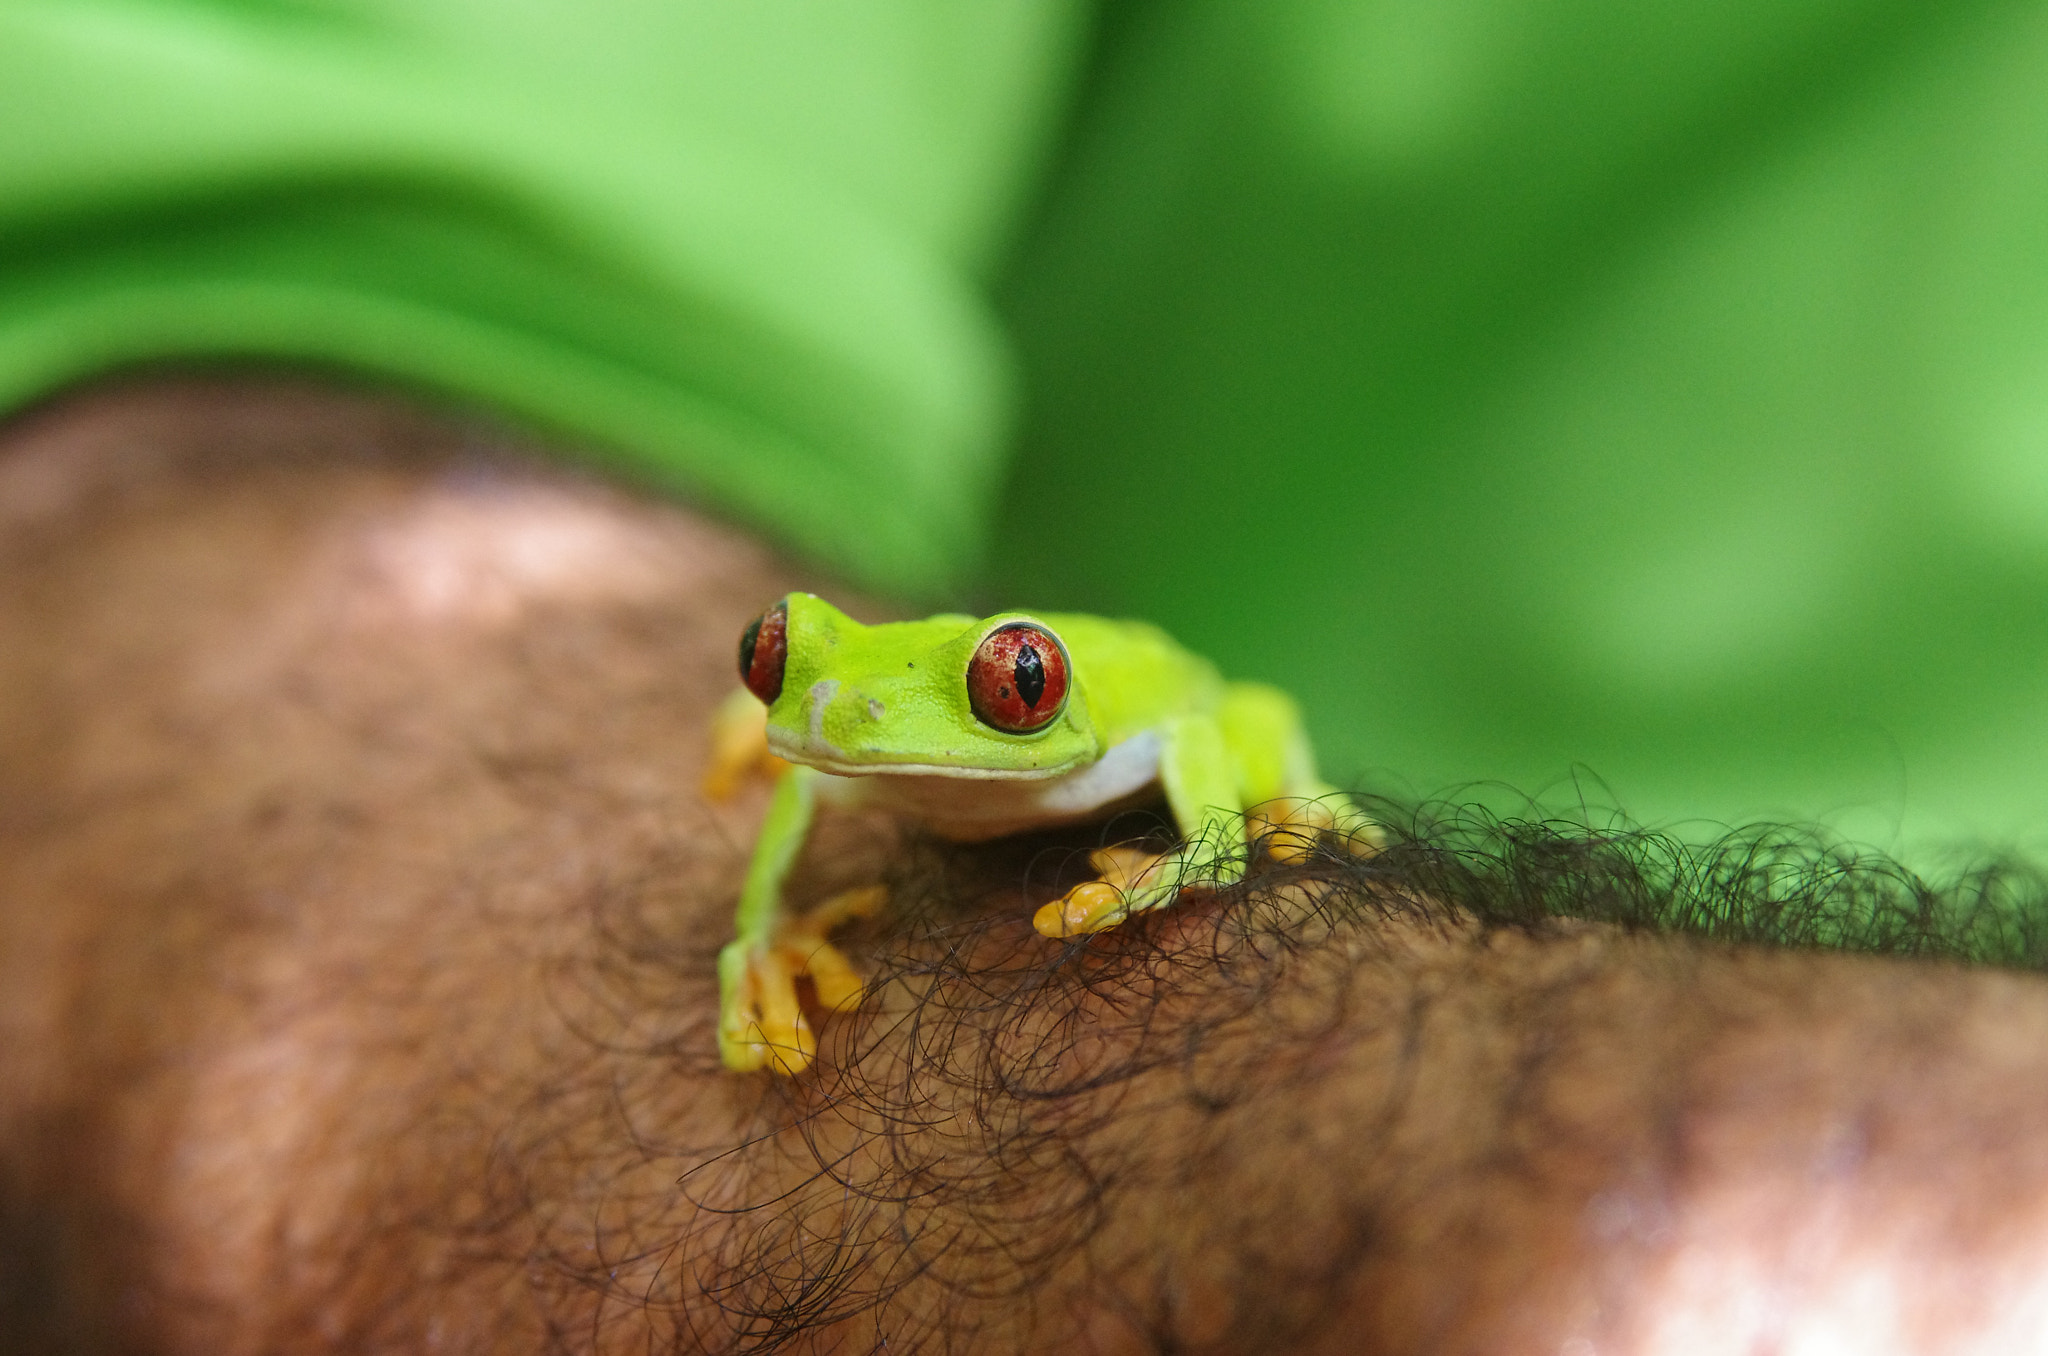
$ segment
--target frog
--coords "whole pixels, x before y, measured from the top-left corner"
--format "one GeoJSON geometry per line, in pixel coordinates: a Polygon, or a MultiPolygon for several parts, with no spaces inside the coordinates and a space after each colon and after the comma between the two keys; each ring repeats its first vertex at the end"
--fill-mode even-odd
{"type": "Polygon", "coordinates": [[[875,914],[887,901],[881,885],[844,891],[801,915],[787,908],[783,887],[820,807],[887,811],[942,839],[965,843],[1108,818],[1162,795],[1180,842],[1161,852],[1123,843],[1090,854],[1095,876],[1035,910],[1032,926],[1047,940],[1083,939],[1171,903],[1185,893],[1223,889],[1245,878],[1254,846],[1282,861],[1305,855],[1329,834],[1354,853],[1378,850],[1382,833],[1348,796],[1320,777],[1296,701],[1277,686],[1224,679],[1216,667],[1149,623],[1062,612],[945,613],[916,620],[862,623],[817,595],[792,591],[744,628],[737,651],[742,685],[716,711],[704,790],[712,799],[730,799],[751,773],[772,777],[774,786],[741,888],[732,938],[718,953],[720,1058],[733,1071],[798,1075],[816,1059],[817,1035],[800,998],[799,981],[809,981],[818,1007],[828,1014],[857,1006],[865,983],[829,934],[845,923],[875,914]]]}

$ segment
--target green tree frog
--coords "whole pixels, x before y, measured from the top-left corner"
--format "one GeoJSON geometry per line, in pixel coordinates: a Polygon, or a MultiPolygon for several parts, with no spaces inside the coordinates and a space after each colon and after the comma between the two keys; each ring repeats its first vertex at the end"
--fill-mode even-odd
{"type": "Polygon", "coordinates": [[[847,893],[800,917],[786,910],[781,888],[820,804],[884,808],[945,837],[965,842],[1100,817],[1163,792],[1183,844],[1163,855],[1116,847],[1093,854],[1100,880],[1084,882],[1035,913],[1035,929],[1053,939],[1092,933],[1169,902],[1185,887],[1226,885],[1243,877],[1250,833],[1281,855],[1299,852],[1322,830],[1342,827],[1355,850],[1371,850],[1378,831],[1318,775],[1295,703],[1273,686],[1223,680],[1212,666],[1151,625],[1076,614],[939,615],[916,621],[863,625],[815,595],[793,592],[745,629],[738,652],[744,688],[719,710],[706,789],[722,797],[750,767],[780,772],[745,880],[733,939],[719,954],[721,1057],[732,1069],[799,1073],[814,1058],[816,1039],[798,997],[797,981],[808,977],[824,1010],[842,1009],[859,999],[863,982],[827,934],[840,922],[880,906],[880,887],[847,893]]]}

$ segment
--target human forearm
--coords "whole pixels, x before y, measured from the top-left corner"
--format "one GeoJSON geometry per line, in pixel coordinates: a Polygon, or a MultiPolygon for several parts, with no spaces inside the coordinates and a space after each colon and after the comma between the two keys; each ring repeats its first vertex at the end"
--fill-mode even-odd
{"type": "Polygon", "coordinates": [[[825,1348],[1320,1350],[1669,1350],[1693,1330],[1728,1348],[1840,1334],[1851,1349],[1967,1350],[1967,1323],[2026,1321],[2042,1239],[2048,991],[2032,978],[1809,952],[1742,950],[1486,908],[1484,882],[1453,899],[1428,832],[1367,863],[1327,862],[1064,948],[1029,928],[1073,839],[950,852],[827,823],[797,891],[895,878],[902,907],[848,942],[879,980],[860,1014],[827,1024],[822,1067],[793,1084],[716,1068],[711,956],[724,937],[757,799],[720,811],[698,798],[708,709],[726,690],[739,625],[796,579],[735,533],[495,454],[464,453],[461,433],[359,402],[255,388],[145,394],[17,433],[8,482],[0,883],[11,1252],[44,1275],[18,1328],[172,1350],[663,1348],[776,1336],[825,1348]]]}

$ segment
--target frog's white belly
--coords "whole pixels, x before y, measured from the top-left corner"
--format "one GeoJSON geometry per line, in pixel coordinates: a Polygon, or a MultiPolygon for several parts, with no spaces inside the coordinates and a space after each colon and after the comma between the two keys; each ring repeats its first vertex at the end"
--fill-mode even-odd
{"type": "Polygon", "coordinates": [[[1023,778],[893,773],[854,777],[820,773],[819,795],[835,805],[884,809],[913,819],[943,837],[969,842],[1036,828],[1090,819],[1132,798],[1157,782],[1160,746],[1157,733],[1146,731],[1114,746],[1092,765],[1062,776],[1023,778]]]}

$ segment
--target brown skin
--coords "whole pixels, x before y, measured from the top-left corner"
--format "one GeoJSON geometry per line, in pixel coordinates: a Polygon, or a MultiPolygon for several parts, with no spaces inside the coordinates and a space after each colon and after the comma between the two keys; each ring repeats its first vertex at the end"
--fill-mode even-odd
{"type": "Polygon", "coordinates": [[[861,1016],[829,1025],[823,1067],[793,1085],[715,1067],[713,974],[762,794],[714,807],[698,795],[710,707],[732,687],[734,638],[762,604],[810,579],[730,528],[518,456],[503,439],[381,399],[255,380],[127,385],[55,405],[0,436],[0,1304],[0,1349],[159,1352],[689,1350],[786,1337],[794,1350],[1509,1352],[2008,1350],[2041,1342],[2048,1232],[2048,982],[1986,970],[1708,945],[1571,924],[1490,932],[1428,901],[1385,890],[1331,921],[1325,885],[1267,891],[1268,922],[1191,901],[1146,928],[1065,950],[1030,933],[1030,906],[1058,889],[1045,843],[944,851],[845,822],[823,834],[797,895],[891,875],[902,906],[852,943],[887,979],[861,1016]]]}

